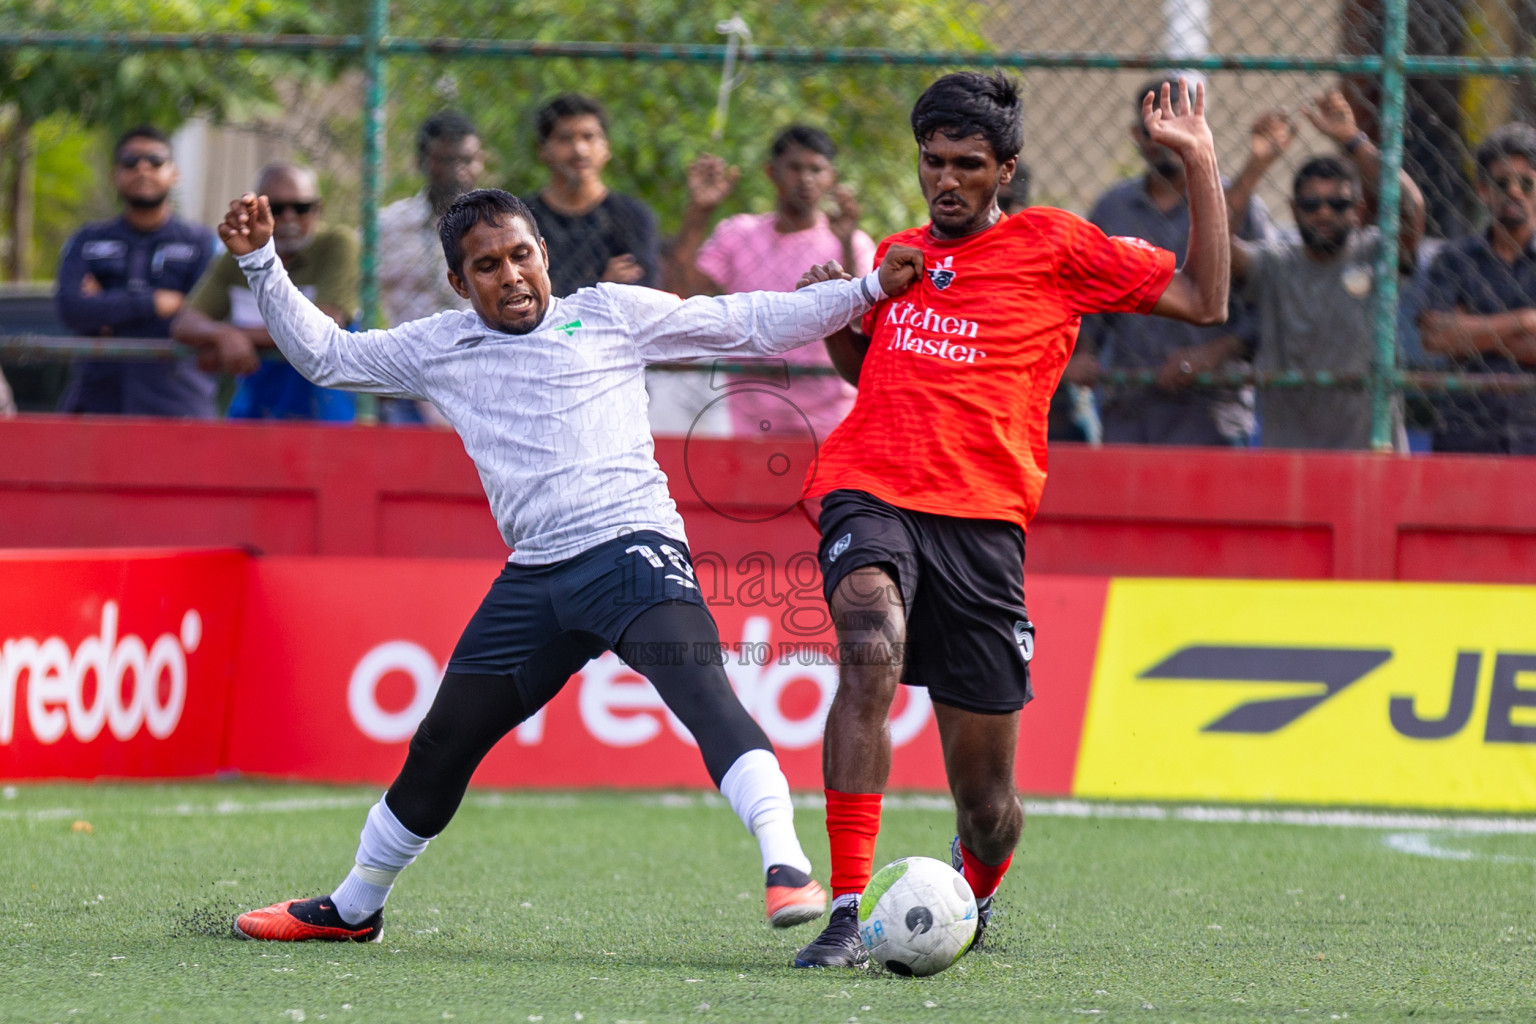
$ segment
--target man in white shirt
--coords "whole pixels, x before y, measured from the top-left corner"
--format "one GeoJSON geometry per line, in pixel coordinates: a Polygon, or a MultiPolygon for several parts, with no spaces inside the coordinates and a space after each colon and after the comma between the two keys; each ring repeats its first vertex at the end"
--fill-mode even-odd
{"type": "MultiPolygon", "coordinates": [[[[444,110],[430,115],[417,131],[417,165],[425,180],[421,191],[383,207],[379,214],[378,272],[381,302],[386,324],[394,326],[426,317],[445,309],[469,309],[468,302],[457,295],[448,284],[442,267],[437,230],[438,220],[457,197],[475,188],[484,167],[484,154],[476,127],[462,113],[444,110]]],[[[390,424],[426,423],[443,426],[443,420],[429,404],[385,399],[379,406],[379,419],[390,424]]]]}
{"type": "Polygon", "coordinates": [[[765,735],[737,701],[721,666],[697,653],[719,649],[718,632],[695,583],[682,524],[652,453],[643,369],[648,362],[778,352],[819,340],[913,282],[922,269],[917,250],[896,248],[868,278],[826,281],[799,291],[682,299],[646,288],[606,283],[552,298],[546,250],[533,215],[519,199],[497,189],[463,195],[442,218],[440,232],[450,283],[474,311],[448,311],[385,331],[344,333],[294,288],[270,245],[271,218],[264,198],[248,195],[232,204],[219,233],[246,273],[269,330],[291,363],[317,384],[432,401],[459,433],[477,468],[512,556],[458,642],[432,707],[413,738],[402,773],[368,815],[353,870],[329,896],[280,903],[236,918],[239,935],[272,940],[377,941],[382,931],[382,909],[393,881],[453,816],[477,764],[501,737],[543,706],[588,659],[610,649],[647,678],[695,738],[713,781],[759,842],[765,874],[767,916],[780,928],[813,920],[825,911],[826,898],[795,835],[788,786],[765,735]]]}

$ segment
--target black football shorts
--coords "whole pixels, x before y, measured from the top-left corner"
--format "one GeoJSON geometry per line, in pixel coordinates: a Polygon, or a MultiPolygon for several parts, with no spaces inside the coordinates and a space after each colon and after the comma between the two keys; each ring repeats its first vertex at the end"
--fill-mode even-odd
{"type": "Polygon", "coordinates": [[[867,566],[879,566],[892,576],[899,588],[907,616],[903,684],[926,686],[933,701],[978,713],[999,714],[1017,711],[1033,698],[1029,667],[1034,647],[1034,629],[1024,604],[1024,532],[1017,524],[998,520],[957,518],[899,508],[860,490],[835,490],[824,497],[821,507],[819,557],[827,600],[850,571],[867,566]]]}

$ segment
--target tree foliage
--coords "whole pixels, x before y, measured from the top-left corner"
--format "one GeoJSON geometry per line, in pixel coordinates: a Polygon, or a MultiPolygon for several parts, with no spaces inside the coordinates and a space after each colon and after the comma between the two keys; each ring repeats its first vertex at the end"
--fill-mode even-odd
{"type": "MultiPolygon", "coordinates": [[[[284,77],[328,68],[330,62],[270,54],[233,54],[187,50],[128,53],[108,48],[23,47],[0,51],[0,105],[11,107],[24,121],[35,123],[55,114],[67,115],[86,125],[118,130],[140,123],[152,123],[169,132],[194,113],[221,120],[274,101],[273,84],[284,77]]],[[[206,33],[280,33],[338,31],[340,5],[287,0],[242,3],[235,0],[158,0],[151,4],[126,0],[0,0],[0,25],[5,31],[206,33]]]]}
{"type": "MultiPolygon", "coordinates": [[[[389,144],[392,194],[417,187],[410,147],[415,126],[431,111],[447,104],[461,108],[476,121],[489,148],[501,161],[494,173],[513,191],[535,190],[545,179],[535,157],[534,111],[544,100],[563,91],[592,94],[608,107],[613,158],[606,177],[613,188],[641,197],[656,209],[666,230],[675,226],[686,202],[684,168],[700,151],[714,151],[742,168],[741,183],[721,214],[772,208],[772,188],[761,172],[773,134],[789,123],[803,122],[827,130],[838,144],[840,174],[857,187],[871,234],[905,225],[921,215],[908,113],[919,91],[944,68],[891,65],[800,65],[744,62],[722,139],[710,138],[722,68],[718,63],[539,58],[395,60],[390,63],[389,144]]],[[[530,0],[488,20],[483,1],[447,0],[437,3],[396,7],[389,31],[398,36],[484,35],[491,38],[718,44],[716,23],[740,12],[759,46],[873,47],[906,51],[981,51],[988,47],[976,30],[982,19],[977,5],[916,0],[836,5],[810,0],[751,2],[664,0],[530,0]]]]}

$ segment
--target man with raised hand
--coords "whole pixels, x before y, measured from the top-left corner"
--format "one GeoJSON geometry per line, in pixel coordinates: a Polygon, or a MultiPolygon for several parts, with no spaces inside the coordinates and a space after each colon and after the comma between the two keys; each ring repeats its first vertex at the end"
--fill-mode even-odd
{"type": "MultiPolygon", "coordinates": [[[[764,171],[776,190],[774,210],[764,213],[740,213],[724,219],[705,237],[714,210],[729,196],[739,175],[720,158],[704,153],[687,169],[689,203],[671,255],[675,275],[691,294],[793,289],[807,267],[836,259],[847,272],[864,275],[871,268],[875,242],[856,226],[861,212],[851,186],[837,183],[836,145],[824,131],[796,123],[777,133],[764,171]]],[[[784,379],[781,394],[769,394],[761,388],[736,389],[728,397],[734,437],[798,433],[808,424],[815,440],[825,439],[852,406],[855,390],[840,378],[797,375],[784,379]]],[[[674,401],[682,398],[685,432],[700,410],[719,397],[705,375],[662,374],[651,380],[653,428],[672,425],[657,417],[659,392],[670,389],[674,401]]],[[[831,367],[821,346],[797,350],[786,357],[786,363],[831,367]]]]}
{"type": "MultiPolygon", "coordinates": [[[[1232,279],[1257,313],[1259,336],[1255,367],[1265,372],[1369,374],[1375,357],[1376,262],[1382,239],[1376,226],[1365,224],[1366,211],[1379,197],[1380,153],[1360,129],[1342,92],[1331,89],[1300,108],[1309,123],[1338,147],[1340,155],[1310,155],[1293,175],[1291,205],[1300,238],[1253,243],[1232,237],[1232,279]]],[[[1372,397],[1368,390],[1284,387],[1260,389],[1261,437],[1265,448],[1370,449],[1372,441],[1372,397]]],[[[1295,139],[1294,123],[1285,109],[1261,113],[1252,126],[1249,159],[1226,193],[1230,217],[1247,206],[1254,191],[1295,139]]],[[[1399,172],[1401,227],[1397,262],[1401,273],[1412,274],[1424,223],[1424,199],[1405,169],[1399,172]]],[[[1396,446],[1404,450],[1401,395],[1394,395],[1391,408],[1396,446]]]]}
{"type": "MultiPolygon", "coordinates": [[[[827,339],[833,362],[860,387],[854,408],[821,448],[807,491],[822,498],[820,565],[839,644],[841,677],[826,724],[823,755],[834,908],[826,930],[796,956],[796,967],[859,967],[869,961],[857,919],[860,894],[871,878],[883,793],[892,763],[888,716],[898,683],[929,688],[958,821],[950,858],[977,896],[980,937],[990,919],[993,897],[1011,860],[1024,824],[1014,777],[1020,710],[1030,699],[1034,629],[1024,604],[1025,527],[1037,508],[1045,480],[1048,407],[1085,314],[1112,311],[1150,313],[1206,325],[1226,317],[1229,269],[1226,208],[1200,86],[1146,96],[1142,119],[1151,138],[1175,152],[1184,165],[1192,226],[1187,262],[1176,272],[1174,255],[1139,239],[1113,238],[1070,212],[1036,206],[1003,218],[996,199],[1015,172],[1022,143],[1022,105],[1013,79],[965,71],[936,80],[912,109],[920,185],[932,221],[883,241],[878,259],[906,244],[922,251],[926,273],[905,295],[881,300],[862,318],[863,337],[844,331],[827,339]]],[[[828,272],[818,267],[805,280],[821,280],[828,272]]]]}
{"type": "Polygon", "coordinates": [[[316,384],[433,402],[456,429],[479,472],[498,524],[513,553],[458,642],[432,706],[412,738],[405,764],[385,796],[369,812],[352,871],[327,897],[287,901],[237,917],[234,928],[244,937],[279,940],[377,941],[384,904],[395,878],[452,819],[475,768],[497,740],[546,704],[588,660],[610,649],[647,678],[696,739],[710,776],[761,846],[768,919],[779,928],[813,920],[825,910],[825,897],[795,834],[788,786],[767,738],[737,700],[717,659],[694,653],[719,649],[718,631],[695,582],[682,524],[656,461],[645,412],[644,366],[653,361],[778,352],[820,339],[887,296],[901,293],[922,271],[918,252],[894,248],[878,271],[856,281],[835,281],[802,291],[683,299],[642,287],[604,283],[564,298],[552,297],[546,248],[528,206],[501,190],[475,190],[456,200],[439,223],[449,282],[473,311],[448,311],[387,330],[346,333],[294,288],[271,243],[273,222],[267,199],[248,194],[233,203],[218,232],[245,272],[267,328],[292,365],[316,384]]]}

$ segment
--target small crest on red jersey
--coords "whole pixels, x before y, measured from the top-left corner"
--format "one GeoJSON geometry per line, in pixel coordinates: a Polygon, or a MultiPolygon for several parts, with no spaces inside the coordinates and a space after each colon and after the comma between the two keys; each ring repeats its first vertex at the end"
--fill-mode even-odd
{"type": "Polygon", "coordinates": [[[941,263],[936,266],[928,268],[927,272],[935,287],[941,290],[947,289],[953,282],[956,276],[953,266],[953,256],[949,256],[941,263]]]}

